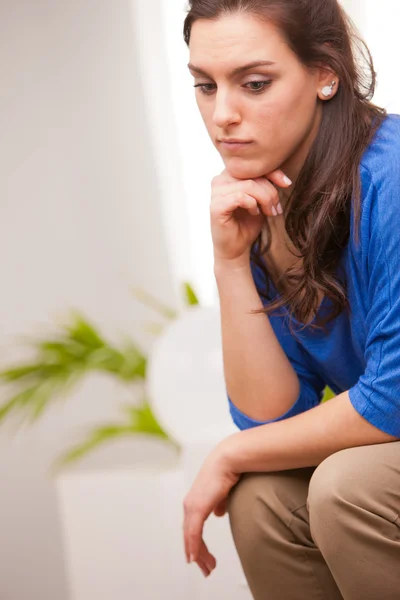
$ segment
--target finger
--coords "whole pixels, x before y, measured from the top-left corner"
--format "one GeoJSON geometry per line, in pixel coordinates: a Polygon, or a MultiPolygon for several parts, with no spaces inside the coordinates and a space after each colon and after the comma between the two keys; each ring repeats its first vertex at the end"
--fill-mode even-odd
{"type": "Polygon", "coordinates": [[[218,504],[214,510],[214,512],[215,516],[220,517],[224,516],[226,514],[227,506],[227,498],[225,498],[218,504]]]}
{"type": "Polygon", "coordinates": [[[190,559],[189,545],[189,541],[187,531],[186,523],[186,519],[185,517],[183,528],[184,546],[184,550],[187,563],[191,562],[190,559]]]}
{"type": "Polygon", "coordinates": [[[185,536],[184,543],[184,550],[187,564],[191,562],[190,558],[189,545],[186,534],[185,536]]]}
{"type": "Polygon", "coordinates": [[[206,564],[210,571],[211,573],[216,567],[217,562],[214,556],[212,555],[207,551],[207,559],[204,559],[205,564],[206,564]]]}
{"type": "Polygon", "coordinates": [[[207,577],[210,575],[211,571],[211,570],[208,566],[203,560],[199,558],[196,562],[196,563],[202,571],[204,576],[207,577]]]}
{"type": "Polygon", "coordinates": [[[184,549],[187,563],[191,563],[194,559],[191,555],[190,549],[189,532],[188,514],[186,513],[185,512],[183,524],[184,547],[184,549]]]}
{"type": "Polygon", "coordinates": [[[204,520],[201,514],[197,512],[193,512],[187,516],[186,528],[187,532],[188,545],[189,555],[193,557],[195,561],[199,557],[201,545],[203,541],[202,538],[203,528],[204,524],[204,520]]]}
{"type": "Polygon", "coordinates": [[[203,539],[201,545],[201,546],[198,559],[199,558],[205,562],[209,568],[211,570],[215,569],[216,565],[216,560],[214,556],[209,552],[208,548],[205,543],[203,539]]]}
{"type": "Polygon", "coordinates": [[[292,181],[290,179],[282,170],[278,169],[266,175],[265,174],[265,178],[273,183],[278,186],[284,188],[286,188],[292,185],[292,181]]]}
{"type": "Polygon", "coordinates": [[[248,180],[245,184],[245,192],[255,197],[262,212],[267,216],[277,216],[277,214],[282,214],[278,190],[274,186],[271,182],[264,178],[259,178],[255,180],[248,180]]]}
{"type": "Polygon", "coordinates": [[[261,208],[256,199],[252,196],[248,194],[238,192],[238,199],[236,203],[236,208],[240,208],[244,209],[248,211],[250,215],[256,217],[260,216],[262,212],[261,208]]]}
{"type": "MultiPolygon", "coordinates": [[[[239,181],[234,183],[217,186],[213,191],[212,197],[212,201],[217,207],[224,199],[231,203],[238,200],[238,206],[245,208],[249,207],[241,205],[241,198],[240,194],[245,194],[255,199],[259,209],[267,216],[276,216],[284,213],[280,204],[279,194],[277,189],[273,184],[264,177],[259,178],[239,181]]],[[[228,204],[227,214],[232,211],[231,204],[228,204]]],[[[257,216],[257,212],[254,208],[253,216],[257,216]]]]}
{"type": "Polygon", "coordinates": [[[198,551],[190,551],[189,562],[196,562],[199,560],[203,561],[211,572],[216,566],[216,560],[214,556],[210,553],[207,546],[201,537],[198,551]]]}
{"type": "Polygon", "coordinates": [[[240,208],[246,209],[252,216],[259,216],[261,213],[257,200],[252,196],[243,191],[239,191],[235,190],[232,194],[224,196],[217,201],[211,204],[211,217],[231,217],[233,212],[237,209],[240,208]]]}
{"type": "Polygon", "coordinates": [[[237,179],[232,176],[231,176],[227,169],[224,169],[219,176],[218,179],[219,182],[224,182],[222,183],[231,182],[229,183],[237,181],[235,180],[237,179]]]}
{"type": "Polygon", "coordinates": [[[233,178],[225,168],[219,175],[218,175],[212,178],[211,183],[211,187],[215,187],[222,184],[231,183],[237,181],[234,177],[233,178]]]}

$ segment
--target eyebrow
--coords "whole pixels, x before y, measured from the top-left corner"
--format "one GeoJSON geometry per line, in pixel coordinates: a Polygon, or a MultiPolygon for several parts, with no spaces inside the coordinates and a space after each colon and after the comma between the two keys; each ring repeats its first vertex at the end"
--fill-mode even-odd
{"type": "MultiPolygon", "coordinates": [[[[228,73],[228,77],[231,78],[243,72],[256,67],[263,66],[271,66],[277,64],[272,61],[263,60],[259,60],[237,67],[228,73]]],[[[192,71],[203,76],[211,78],[204,70],[190,63],[186,66],[192,71]]]]}

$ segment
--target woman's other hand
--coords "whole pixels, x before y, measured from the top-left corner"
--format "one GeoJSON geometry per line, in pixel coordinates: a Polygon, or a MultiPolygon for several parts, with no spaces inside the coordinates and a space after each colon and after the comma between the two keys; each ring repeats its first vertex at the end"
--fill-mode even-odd
{"type": "Polygon", "coordinates": [[[282,214],[277,187],[287,188],[292,184],[281,170],[277,170],[264,177],[246,180],[236,179],[225,170],[212,180],[212,193],[210,210],[211,226],[215,261],[235,261],[248,260],[250,253],[251,246],[260,234],[266,216],[275,216],[282,214]]]}
{"type": "Polygon", "coordinates": [[[205,461],[184,501],[184,543],[187,562],[196,562],[207,578],[216,566],[216,559],[209,551],[203,539],[203,530],[204,524],[211,512],[220,517],[225,514],[227,507],[227,500],[229,492],[240,478],[229,469],[228,463],[221,450],[221,446],[217,446],[205,461]]]}

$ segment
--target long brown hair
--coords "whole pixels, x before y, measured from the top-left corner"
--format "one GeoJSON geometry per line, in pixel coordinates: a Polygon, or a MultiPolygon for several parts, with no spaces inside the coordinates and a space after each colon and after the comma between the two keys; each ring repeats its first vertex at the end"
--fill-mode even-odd
{"type": "Polygon", "coordinates": [[[270,275],[262,258],[271,246],[271,230],[266,220],[267,241],[263,246],[261,234],[252,246],[252,261],[265,273],[266,289],[259,290],[262,297],[269,302],[262,311],[267,314],[283,306],[289,307],[291,316],[303,324],[309,315],[317,312],[319,293],[331,300],[331,310],[323,317],[319,314],[311,326],[319,329],[349,308],[344,273],[338,274],[339,259],[349,239],[351,207],[353,201],[355,239],[358,240],[358,228],[361,211],[361,191],[359,167],[362,155],[385,117],[387,112],[371,103],[375,88],[376,76],[371,55],[350,19],[336,0],[190,0],[183,30],[185,43],[189,46],[192,24],[199,19],[215,20],[224,14],[238,12],[249,13],[270,21],[278,27],[302,64],[309,68],[322,64],[339,77],[339,89],[331,100],[323,103],[322,117],[319,130],[285,208],[285,225],[288,236],[294,248],[294,255],[303,261],[301,265],[289,268],[274,285],[280,293],[274,300],[270,296],[270,275]]]}

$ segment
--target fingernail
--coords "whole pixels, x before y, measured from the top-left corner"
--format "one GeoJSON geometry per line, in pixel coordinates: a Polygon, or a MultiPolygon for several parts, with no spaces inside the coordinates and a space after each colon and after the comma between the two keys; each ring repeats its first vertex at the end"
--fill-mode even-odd
{"type": "Polygon", "coordinates": [[[189,563],[195,562],[194,561],[194,555],[191,554],[189,559],[189,563]]]}
{"type": "Polygon", "coordinates": [[[292,182],[285,174],[283,178],[283,179],[285,183],[285,184],[290,185],[292,184],[292,182]]]}
{"type": "Polygon", "coordinates": [[[277,216],[278,214],[276,208],[275,210],[275,206],[272,206],[272,212],[274,216],[277,216]]]}
{"type": "Polygon", "coordinates": [[[278,214],[282,215],[283,214],[283,210],[281,204],[282,203],[278,203],[277,208],[278,214]]]}

